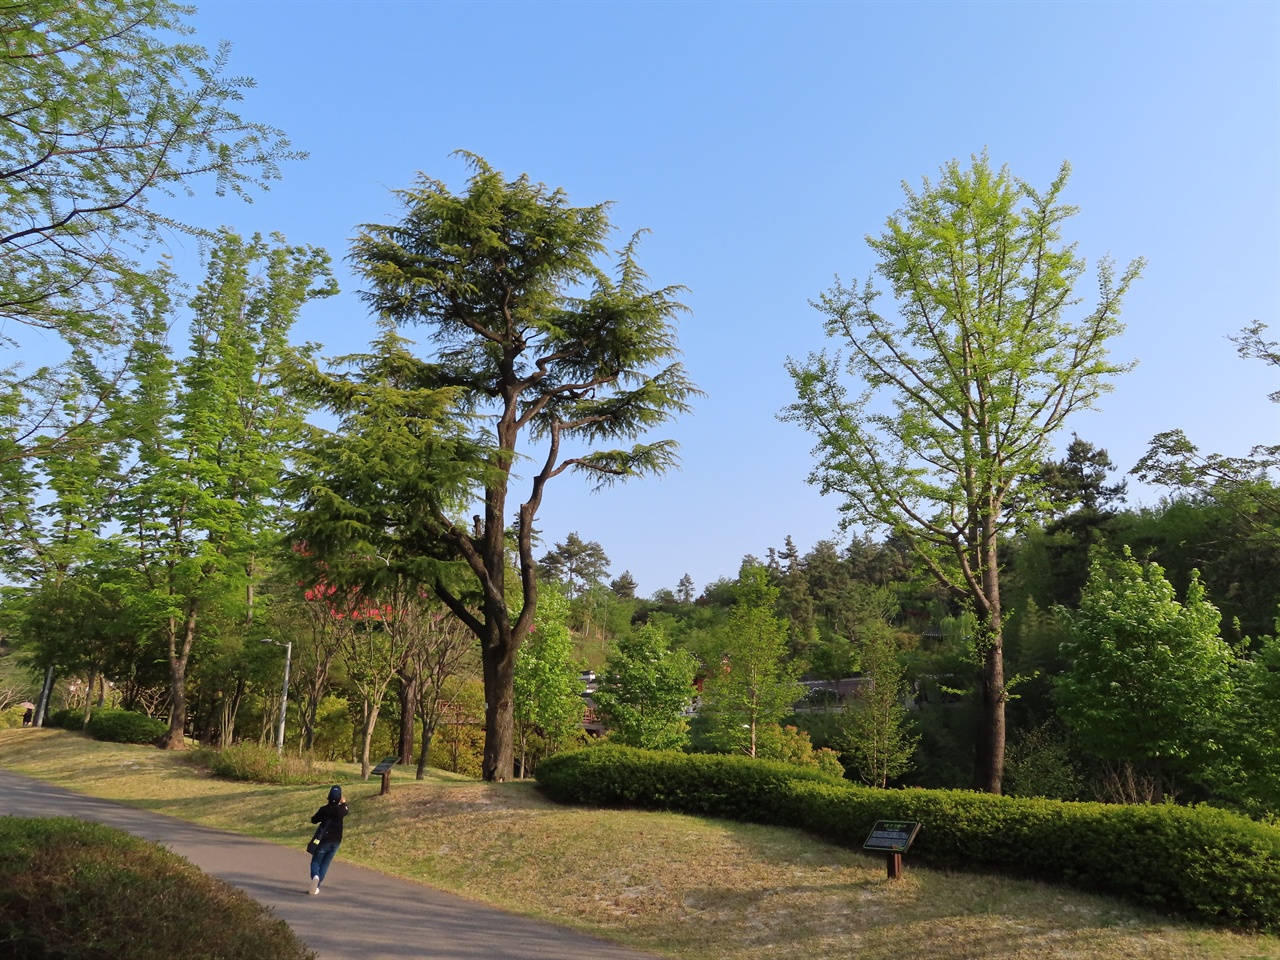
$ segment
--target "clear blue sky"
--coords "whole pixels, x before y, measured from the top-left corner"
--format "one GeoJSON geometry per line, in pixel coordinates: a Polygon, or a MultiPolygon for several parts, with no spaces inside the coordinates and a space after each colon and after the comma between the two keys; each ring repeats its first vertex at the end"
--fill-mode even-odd
{"type": "MultiPolygon", "coordinates": [[[[874,265],[863,239],[902,204],[902,180],[917,185],[946,161],[982,151],[1036,186],[1046,186],[1064,159],[1075,169],[1065,198],[1082,209],[1066,229],[1087,260],[1148,258],[1150,266],[1125,306],[1127,330],[1114,355],[1140,361],[1096,412],[1079,415],[1070,428],[1103,447],[1126,472],[1156,432],[1180,426],[1204,449],[1242,455],[1253,443],[1280,441],[1280,409],[1266,402],[1276,371],[1239,358],[1226,338],[1256,319],[1280,333],[1280,3],[712,3],[451,3],[210,0],[194,18],[199,43],[233,42],[230,72],[254,77],[243,115],[282,128],[311,159],[286,166],[283,181],[252,205],[182,198],[175,207],[189,222],[284,233],[290,242],[324,246],[341,262],[357,223],[393,221],[398,212],[389,191],[409,186],[418,170],[464,189],[465,169],[452,150],[473,150],[502,170],[565,188],[577,204],[611,200],[620,240],[640,226],[653,230],[640,255],[655,284],[688,286],[681,339],[688,371],[709,396],[668,433],[682,443],[683,471],[593,495],[571,476],[550,485],[539,523],[548,548],[572,531],[603,544],[615,575],[629,568],[645,596],[689,573],[700,588],[791,535],[803,551],[836,531],[837,504],[806,485],[812,438],[775,416],[793,397],[783,360],[825,346],[817,313],[807,304],[839,276],[860,282],[874,265]]],[[[323,342],[329,355],[362,348],[373,333],[354,281],[340,262],[344,296],[308,309],[296,338],[323,342]]],[[[1091,273],[1078,288],[1086,302],[1096,289],[1091,273]]],[[[1131,485],[1131,503],[1159,496],[1131,485]]]]}

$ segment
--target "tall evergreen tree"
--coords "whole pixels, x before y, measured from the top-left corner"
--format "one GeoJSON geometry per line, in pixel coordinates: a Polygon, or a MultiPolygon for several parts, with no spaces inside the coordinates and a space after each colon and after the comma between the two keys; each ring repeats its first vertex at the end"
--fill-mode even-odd
{"type": "Polygon", "coordinates": [[[609,560],[601,545],[595,541],[583,541],[576,532],[570,532],[564,542],[558,544],[539,561],[538,575],[562,583],[570,600],[592,586],[601,582],[608,572],[609,560]]]}
{"type": "Polygon", "coordinates": [[[512,688],[517,651],[533,625],[538,603],[537,566],[533,556],[534,523],[549,481],[569,470],[584,474],[597,485],[665,471],[677,462],[674,441],[638,442],[623,450],[597,446],[618,440],[633,441],[687,409],[696,391],[677,362],[674,323],[677,288],[649,289],[636,259],[637,237],[620,250],[613,277],[597,263],[610,231],[606,205],[571,208],[564,193],[521,177],[510,182],[478,157],[467,156],[473,171],[465,196],[454,196],[443,183],[423,177],[414,188],[400,193],[406,213],[400,224],[364,226],[354,245],[351,259],[369,286],[365,299],[386,323],[426,325],[438,350],[434,366],[437,386],[460,388],[472,439],[488,461],[481,481],[484,512],[469,524],[441,511],[435,514],[438,538],[466,561],[482,600],[477,614],[451,584],[436,583],[437,592],[481,641],[486,697],[485,779],[507,779],[513,772],[512,688]],[[508,592],[508,497],[521,444],[538,442],[525,494],[517,509],[514,536],[520,587],[517,601],[508,592]],[[581,442],[586,452],[566,453],[566,448],[581,442]]]}

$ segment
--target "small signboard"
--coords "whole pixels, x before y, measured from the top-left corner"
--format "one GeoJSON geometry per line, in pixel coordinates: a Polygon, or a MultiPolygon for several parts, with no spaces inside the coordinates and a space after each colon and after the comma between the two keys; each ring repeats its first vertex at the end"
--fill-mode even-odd
{"type": "Polygon", "coordinates": [[[380,776],[390,771],[399,761],[399,756],[386,757],[376,765],[370,772],[371,776],[380,776]]]}
{"type": "Polygon", "coordinates": [[[398,755],[385,758],[381,761],[370,771],[370,775],[379,775],[381,778],[381,784],[380,795],[386,795],[390,793],[390,784],[392,768],[400,761],[398,755]]]}
{"type": "Polygon", "coordinates": [[[864,844],[864,849],[885,853],[888,879],[893,880],[899,879],[902,875],[902,856],[910,846],[920,829],[920,823],[911,821],[877,821],[870,835],[864,844]]]}

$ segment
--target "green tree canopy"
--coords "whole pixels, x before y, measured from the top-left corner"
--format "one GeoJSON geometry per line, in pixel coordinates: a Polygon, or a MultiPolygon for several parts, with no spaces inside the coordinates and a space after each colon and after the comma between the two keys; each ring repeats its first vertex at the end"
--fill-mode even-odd
{"type": "Polygon", "coordinates": [[[703,651],[706,674],[702,695],[702,712],[709,722],[711,739],[722,750],[757,756],[763,738],[768,736],[806,691],[798,681],[801,666],[787,661],[787,623],[774,614],[779,591],[769,584],[768,571],[762,566],[744,565],[735,591],[737,599],[724,628],[711,634],[703,651]]]}
{"type": "Polygon", "coordinates": [[[572,208],[565,193],[522,177],[508,181],[479,157],[466,156],[473,172],[465,195],[454,195],[442,182],[422,176],[413,188],[399,193],[406,214],[399,224],[363,226],[350,258],[368,286],[363,297],[383,322],[425,326],[434,347],[434,385],[459,388],[470,437],[485,452],[488,470],[482,481],[483,512],[467,523],[437,512],[439,539],[466,561],[482,598],[478,614],[447,583],[436,584],[440,596],[481,641],[487,704],[484,774],[487,779],[510,778],[513,767],[512,684],[517,650],[534,625],[538,595],[533,526],[549,480],[569,471],[581,473],[599,487],[615,481],[662,472],[676,464],[676,444],[671,440],[641,441],[646,433],[686,411],[697,391],[675,358],[676,287],[650,289],[636,259],[637,237],[624,246],[610,270],[599,264],[610,230],[606,204],[572,208]],[[520,580],[517,602],[508,595],[508,493],[520,455],[531,458],[525,491],[516,512],[515,550],[520,580]]]}
{"type": "Polygon", "coordinates": [[[590,587],[601,582],[608,572],[609,560],[601,545],[595,541],[583,541],[576,532],[570,532],[564,542],[558,544],[539,561],[539,575],[564,584],[568,598],[573,598],[590,587]]]}
{"type": "Polygon", "coordinates": [[[217,192],[241,194],[278,177],[277,162],[295,156],[278,130],[243,120],[232,108],[253,81],[224,75],[230,47],[225,44],[214,54],[180,39],[193,31],[185,22],[192,9],[171,0],[24,0],[0,10],[0,196],[0,316],[18,323],[56,330],[70,338],[113,339],[120,319],[121,287],[132,288],[145,279],[127,256],[130,240],[136,245],[175,222],[153,209],[154,198],[192,188],[207,176],[217,192]]]}
{"type": "Polygon", "coordinates": [[[698,663],[688,651],[672,650],[663,630],[656,624],[645,624],[629,636],[620,638],[607,660],[593,699],[607,720],[610,739],[626,745],[646,749],[681,749],[688,744],[688,710],[695,694],[693,685],[698,663]]]}
{"type": "Polygon", "coordinates": [[[1159,564],[1135,561],[1127,548],[1122,558],[1099,557],[1093,564],[1078,610],[1068,615],[1071,631],[1061,650],[1069,664],[1054,688],[1061,714],[1090,752],[1102,758],[1138,765],[1151,775],[1155,801],[1161,798],[1164,772],[1172,766],[1194,767],[1205,764],[1216,751],[1215,731],[1222,729],[1230,706],[1232,653],[1218,635],[1220,617],[1195,575],[1181,604],[1159,564]]]}
{"type": "Polygon", "coordinates": [[[818,438],[810,481],[840,498],[845,522],[881,528],[907,539],[916,554],[959,605],[972,608],[980,623],[982,726],[977,746],[977,785],[1000,792],[1005,738],[1005,686],[998,544],[1036,502],[1034,482],[1055,434],[1073,412],[1091,406],[1125,366],[1107,359],[1108,344],[1123,329],[1118,318],[1123,296],[1142,268],[1137,260],[1117,278],[1109,260],[1098,261],[1098,303],[1077,318],[1074,288],[1086,265],[1061,237],[1061,226],[1076,210],[1060,202],[1070,168],[1065,164],[1047,190],[1038,191],[1005,169],[993,170],[984,154],[966,170],[953,160],[920,193],[905,187],[906,201],[880,236],[866,238],[897,304],[897,320],[879,311],[880,292],[869,278],[861,287],[838,283],[816,301],[829,336],[843,343],[850,353],[819,353],[786,362],[799,396],[782,417],[800,424],[818,438]]]}

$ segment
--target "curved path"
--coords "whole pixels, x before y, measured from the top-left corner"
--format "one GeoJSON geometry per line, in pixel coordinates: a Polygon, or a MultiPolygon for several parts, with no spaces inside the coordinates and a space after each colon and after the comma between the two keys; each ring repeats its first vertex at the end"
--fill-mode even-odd
{"type": "Polygon", "coordinates": [[[251,839],[55,787],[45,782],[0,769],[0,813],[13,816],[67,816],[103,823],[162,844],[210,874],[231,883],[275,911],[322,960],[562,960],[657,960],[655,955],[638,952],[555,925],[514,915],[409,881],[394,878],[343,861],[341,855],[334,861],[319,897],[307,894],[308,854],[303,850],[251,839]]]}

